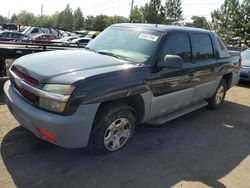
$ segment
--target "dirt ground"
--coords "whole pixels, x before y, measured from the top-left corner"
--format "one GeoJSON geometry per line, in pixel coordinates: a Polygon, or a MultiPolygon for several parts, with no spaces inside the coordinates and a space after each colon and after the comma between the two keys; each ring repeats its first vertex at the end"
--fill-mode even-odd
{"type": "Polygon", "coordinates": [[[145,125],[139,128],[129,144],[122,150],[111,155],[103,156],[96,156],[89,154],[85,149],[64,149],[44,142],[35,137],[29,132],[21,127],[10,114],[3,100],[1,92],[0,93],[0,142],[1,146],[0,167],[0,188],[17,187],[52,187],[113,188],[162,188],[173,187],[178,188],[182,187],[199,188],[205,187],[228,188],[250,188],[250,83],[245,83],[231,89],[228,93],[223,108],[213,111],[204,108],[167,123],[163,126],[157,127],[145,125]]]}

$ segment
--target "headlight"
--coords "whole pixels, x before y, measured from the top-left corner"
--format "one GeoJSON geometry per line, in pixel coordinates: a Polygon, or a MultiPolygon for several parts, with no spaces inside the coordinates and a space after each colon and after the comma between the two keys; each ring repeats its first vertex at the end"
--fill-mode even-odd
{"type": "MultiPolygon", "coordinates": [[[[50,111],[57,112],[59,113],[64,111],[67,101],[63,101],[46,98],[44,97],[40,97],[39,100],[39,107],[50,111]]],[[[46,84],[43,88],[42,90],[48,92],[52,94],[61,95],[63,98],[63,96],[67,96],[71,95],[75,87],[70,85],[50,84],[46,84]]]]}
{"type": "Polygon", "coordinates": [[[43,90],[48,92],[57,94],[66,95],[70,95],[73,91],[75,88],[74,86],[68,85],[52,84],[46,84],[43,88],[43,90]]]}
{"type": "Polygon", "coordinates": [[[56,101],[49,99],[45,99],[47,98],[40,97],[39,100],[39,107],[50,111],[57,112],[59,113],[64,111],[66,104],[66,102],[56,101]]]}

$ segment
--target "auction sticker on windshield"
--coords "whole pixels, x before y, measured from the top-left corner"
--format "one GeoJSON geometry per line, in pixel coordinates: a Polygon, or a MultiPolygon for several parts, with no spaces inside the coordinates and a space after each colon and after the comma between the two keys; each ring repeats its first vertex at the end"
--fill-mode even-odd
{"type": "Polygon", "coordinates": [[[158,36],[147,34],[141,33],[139,36],[140,39],[150,40],[151,41],[155,41],[153,42],[157,41],[158,37],[158,36]]]}

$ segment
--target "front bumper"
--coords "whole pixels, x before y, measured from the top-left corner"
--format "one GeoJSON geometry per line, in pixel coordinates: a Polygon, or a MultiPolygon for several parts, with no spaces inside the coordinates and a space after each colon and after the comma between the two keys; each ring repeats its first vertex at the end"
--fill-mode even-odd
{"type": "Polygon", "coordinates": [[[40,128],[44,129],[49,132],[55,137],[57,141],[57,145],[67,148],[78,148],[87,146],[89,139],[94,118],[100,104],[81,105],[78,109],[73,115],[69,116],[64,116],[44,111],[37,108],[29,104],[16,93],[11,84],[10,81],[7,81],[4,86],[5,99],[7,103],[9,109],[18,122],[33,133],[38,137],[47,141],[46,139],[42,138],[40,134],[38,129],[40,128]]]}

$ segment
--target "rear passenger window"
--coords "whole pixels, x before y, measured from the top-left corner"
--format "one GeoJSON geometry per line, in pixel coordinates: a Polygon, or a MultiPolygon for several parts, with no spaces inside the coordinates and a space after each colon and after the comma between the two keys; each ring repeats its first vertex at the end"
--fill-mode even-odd
{"type": "Polygon", "coordinates": [[[167,37],[165,45],[163,49],[163,55],[178,55],[183,58],[184,62],[191,62],[191,49],[188,35],[184,33],[178,33],[176,34],[171,34],[167,37]]]}
{"type": "Polygon", "coordinates": [[[212,42],[210,36],[206,34],[191,34],[191,41],[193,50],[194,58],[197,60],[205,60],[214,58],[214,55],[212,42]]]}

